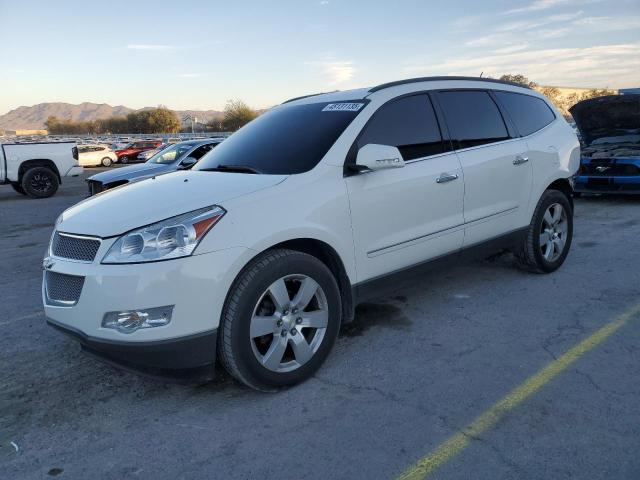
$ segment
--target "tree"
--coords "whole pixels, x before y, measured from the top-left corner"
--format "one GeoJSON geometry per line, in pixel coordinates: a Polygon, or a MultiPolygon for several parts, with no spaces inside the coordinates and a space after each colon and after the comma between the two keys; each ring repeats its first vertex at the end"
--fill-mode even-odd
{"type": "Polygon", "coordinates": [[[164,107],[160,107],[150,112],[148,120],[151,133],[175,133],[179,131],[181,125],[176,113],[164,107]]]}
{"type": "Polygon", "coordinates": [[[45,122],[45,126],[49,133],[52,134],[57,134],[61,128],[59,119],[55,116],[49,116],[45,122]]]}
{"type": "Polygon", "coordinates": [[[530,88],[534,88],[537,87],[537,83],[531,81],[525,76],[521,74],[503,74],[499,79],[503,81],[520,84],[530,88]]]}
{"type": "Polygon", "coordinates": [[[570,114],[569,109],[578,102],[592,98],[609,95],[615,95],[614,91],[606,89],[591,89],[585,92],[562,93],[557,87],[539,87],[535,88],[548,98],[558,109],[565,117],[569,118],[570,114]]]}
{"type": "Polygon", "coordinates": [[[235,131],[254,119],[258,116],[257,112],[252,109],[242,101],[238,99],[233,100],[229,100],[225,106],[223,118],[221,124],[224,131],[235,131]]]}

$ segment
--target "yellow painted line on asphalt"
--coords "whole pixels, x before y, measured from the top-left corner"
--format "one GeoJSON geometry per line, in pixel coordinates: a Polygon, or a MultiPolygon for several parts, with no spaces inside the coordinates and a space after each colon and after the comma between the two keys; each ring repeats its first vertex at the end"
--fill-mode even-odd
{"type": "Polygon", "coordinates": [[[43,318],[44,316],[44,311],[39,311],[41,312],[36,312],[29,314],[17,317],[12,318],[5,321],[0,321],[0,326],[8,325],[9,324],[13,322],[18,321],[25,320],[42,316],[43,318]]]}
{"type": "Polygon", "coordinates": [[[471,442],[493,427],[512,410],[565,370],[583,355],[597,346],[640,313],[640,303],[628,311],[615,318],[542,369],[508,394],[475,419],[458,433],[451,437],[400,475],[396,480],[414,480],[426,478],[444,464],[463,451],[471,442]]]}

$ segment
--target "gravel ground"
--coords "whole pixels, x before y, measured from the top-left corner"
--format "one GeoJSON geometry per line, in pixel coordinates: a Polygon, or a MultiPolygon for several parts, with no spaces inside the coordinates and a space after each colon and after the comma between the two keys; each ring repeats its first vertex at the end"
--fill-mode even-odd
{"type": "MultiPolygon", "coordinates": [[[[410,287],[358,308],[356,322],[344,329],[325,366],[307,383],[276,394],[261,394],[240,386],[224,375],[208,385],[166,383],[117,370],[81,353],[77,344],[45,325],[40,297],[41,261],[57,214],[85,196],[84,182],[79,178],[66,181],[54,198],[34,201],[15,194],[9,187],[0,187],[0,287],[3,308],[0,314],[0,479],[35,478],[239,478],[374,479],[393,478],[466,425],[519,384],[594,331],[640,302],[640,198],[589,197],[577,200],[574,245],[565,265],[553,275],[533,275],[514,269],[509,255],[434,272],[410,287]]],[[[510,412],[434,473],[434,479],[640,478],[640,382],[640,318],[635,318],[510,412]]]]}

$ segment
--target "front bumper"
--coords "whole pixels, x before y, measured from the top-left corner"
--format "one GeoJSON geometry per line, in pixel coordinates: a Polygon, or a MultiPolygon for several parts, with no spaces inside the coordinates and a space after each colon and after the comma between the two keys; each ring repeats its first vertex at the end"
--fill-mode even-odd
{"type": "Polygon", "coordinates": [[[240,247],[165,261],[137,264],[103,265],[99,262],[116,239],[103,239],[93,262],[82,262],[52,257],[47,271],[67,276],[82,277],[83,281],[75,304],[64,306],[57,304],[49,298],[43,281],[43,303],[49,323],[79,339],[84,348],[121,364],[139,365],[145,367],[176,369],[199,367],[215,363],[215,336],[228,290],[250,253],[248,249],[240,247]],[[125,333],[101,326],[105,313],[161,307],[165,305],[174,305],[170,323],[163,326],[140,329],[132,333],[125,333]]]}
{"type": "Polygon", "coordinates": [[[59,331],[73,338],[79,342],[83,350],[108,363],[130,370],[154,376],[184,379],[213,379],[216,354],[217,336],[217,330],[180,338],[150,342],[130,342],[108,341],[89,336],[78,330],[71,328],[53,320],[47,319],[49,325],[59,331]]]}
{"type": "Polygon", "coordinates": [[[595,159],[586,157],[581,159],[581,165],[579,173],[575,180],[574,191],[584,193],[640,194],[640,159],[635,157],[597,158],[595,159]]]}
{"type": "Polygon", "coordinates": [[[640,176],[635,177],[623,176],[592,176],[580,175],[575,178],[574,191],[581,193],[597,193],[620,194],[640,194],[640,176]]]}

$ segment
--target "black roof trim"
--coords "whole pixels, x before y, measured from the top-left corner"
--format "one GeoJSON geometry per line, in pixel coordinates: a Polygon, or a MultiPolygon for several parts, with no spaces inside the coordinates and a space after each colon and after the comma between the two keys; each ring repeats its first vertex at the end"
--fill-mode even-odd
{"type": "Polygon", "coordinates": [[[530,89],[529,87],[521,84],[496,79],[477,77],[455,76],[435,76],[431,77],[420,77],[396,81],[386,83],[378,85],[369,89],[368,92],[373,93],[388,88],[406,84],[430,81],[456,80],[477,81],[496,83],[530,89]]]}
{"type": "Polygon", "coordinates": [[[282,104],[284,104],[303,99],[307,98],[321,95],[329,93],[334,93],[340,91],[338,90],[333,90],[335,91],[326,92],[322,92],[295,97],[282,102],[282,104]]]}

